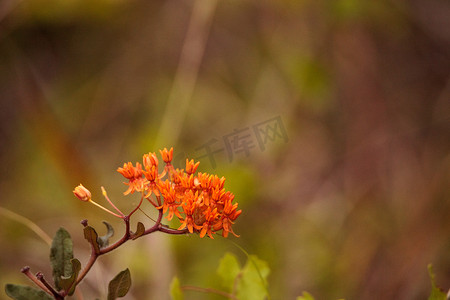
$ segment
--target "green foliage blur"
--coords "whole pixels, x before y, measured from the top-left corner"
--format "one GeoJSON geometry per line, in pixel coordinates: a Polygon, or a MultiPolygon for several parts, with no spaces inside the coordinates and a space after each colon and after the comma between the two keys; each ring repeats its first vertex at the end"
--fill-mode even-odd
{"type": "MultiPolygon", "coordinates": [[[[129,268],[134,285],[123,299],[170,299],[170,285],[175,275],[184,286],[218,287],[217,278],[210,273],[227,251],[243,262],[246,258],[232,242],[266,262],[271,271],[267,278],[271,299],[295,299],[306,290],[317,299],[426,299],[431,292],[426,267],[432,262],[438,286],[450,288],[450,100],[450,2],[445,0],[379,1],[336,0],[229,1],[207,0],[182,1],[108,0],[95,1],[79,0],[2,0],[0,4],[0,284],[31,284],[19,270],[29,265],[33,274],[40,271],[51,279],[48,238],[29,229],[24,223],[33,222],[51,237],[63,226],[72,235],[74,254],[84,266],[89,256],[89,245],[84,239],[80,220],[85,219],[103,235],[103,219],[115,227],[116,237],[121,235],[122,221],[74,197],[72,191],[80,182],[91,191],[94,200],[107,206],[99,187],[104,186],[112,200],[124,211],[129,211],[140,199],[122,196],[126,188],[117,168],[129,161],[141,161],[142,154],[173,146],[175,167],[183,168],[186,157],[200,160],[199,170],[227,177],[225,187],[233,192],[243,212],[233,228],[240,237],[200,239],[196,236],[166,236],[160,232],[132,242],[101,258],[79,288],[85,299],[106,298],[108,282],[122,270],[129,268]],[[215,152],[207,156],[207,145],[215,152]]],[[[153,215],[150,204],[135,223],[151,224],[153,215]]],[[[185,299],[213,299],[209,293],[185,294],[185,299]]],[[[0,288],[0,300],[7,297],[0,288]]]]}
{"type": "Polygon", "coordinates": [[[218,289],[193,286],[185,286],[180,283],[177,277],[172,280],[171,287],[171,300],[182,300],[189,290],[199,293],[208,293],[210,298],[216,295],[230,299],[237,299],[258,300],[271,299],[267,286],[267,280],[270,270],[266,262],[253,255],[247,255],[245,266],[241,268],[236,256],[230,253],[225,253],[220,262],[217,272],[218,277],[217,282],[222,283],[218,289]]]}

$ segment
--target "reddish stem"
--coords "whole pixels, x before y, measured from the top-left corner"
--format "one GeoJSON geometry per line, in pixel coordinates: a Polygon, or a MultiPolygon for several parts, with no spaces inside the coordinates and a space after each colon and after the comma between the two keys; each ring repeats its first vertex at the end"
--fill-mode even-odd
{"type": "Polygon", "coordinates": [[[59,300],[64,299],[64,296],[63,296],[56,291],[54,289],[45,279],[43,274],[40,272],[39,271],[36,275],[36,277],[51,293],[55,299],[59,300]]]}
{"type": "Polygon", "coordinates": [[[127,217],[128,217],[128,219],[139,209],[143,201],[144,197],[144,192],[142,192],[141,199],[137,207],[131,212],[129,214],[127,217]]]}
{"type": "Polygon", "coordinates": [[[44,291],[51,295],[53,295],[51,291],[40,281],[30,272],[30,268],[31,267],[27,266],[23,268],[22,267],[21,272],[25,275],[44,291]]]}

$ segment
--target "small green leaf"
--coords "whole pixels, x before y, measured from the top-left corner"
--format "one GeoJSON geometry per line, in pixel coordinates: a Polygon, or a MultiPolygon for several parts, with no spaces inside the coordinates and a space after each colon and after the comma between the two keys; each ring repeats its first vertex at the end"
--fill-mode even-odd
{"type": "Polygon", "coordinates": [[[113,300],[120,297],[124,297],[127,293],[128,292],[131,285],[131,278],[130,273],[128,267],[126,270],[122,271],[113,278],[110,282],[108,288],[108,295],[107,299],[109,300],[113,300]]]}
{"type": "Polygon", "coordinates": [[[145,225],[144,227],[143,223],[139,222],[137,223],[137,227],[136,231],[132,237],[133,240],[136,239],[141,236],[145,233],[145,225]]]}
{"type": "Polygon", "coordinates": [[[447,298],[447,297],[443,291],[436,286],[435,280],[435,276],[433,272],[432,265],[430,264],[429,263],[428,268],[429,276],[431,280],[432,289],[429,297],[428,300],[446,300],[447,298]]]}
{"type": "Polygon", "coordinates": [[[45,292],[32,287],[19,285],[9,284],[8,283],[5,287],[5,291],[8,296],[13,299],[18,300],[31,300],[29,299],[38,300],[53,300],[54,298],[45,292]]]}
{"type": "Polygon", "coordinates": [[[85,226],[87,227],[84,227],[84,237],[94,248],[96,253],[98,254],[100,251],[100,247],[97,240],[98,236],[98,235],[93,227],[89,226],[85,226]]]}
{"type": "Polygon", "coordinates": [[[112,226],[112,225],[105,221],[103,221],[103,222],[107,228],[107,233],[103,236],[98,237],[97,240],[98,243],[100,248],[103,248],[108,246],[109,244],[109,240],[114,234],[114,230],[112,226]]]}
{"type": "Polygon", "coordinates": [[[70,292],[67,294],[71,295],[74,293],[76,285],[74,284],[76,281],[79,273],[81,269],[81,264],[79,260],[77,259],[73,259],[71,260],[72,268],[72,275],[69,277],[62,277],[60,280],[60,285],[62,289],[63,289],[70,292]]]}
{"type": "Polygon", "coordinates": [[[179,280],[177,277],[174,277],[170,285],[170,291],[171,299],[174,300],[183,300],[184,298],[183,292],[182,292],[179,280]]]}
{"type": "Polygon", "coordinates": [[[70,277],[72,274],[72,267],[71,260],[73,257],[73,244],[70,235],[64,228],[60,228],[55,235],[52,244],[50,251],[50,258],[51,264],[53,271],[53,276],[55,283],[56,289],[61,290],[60,280],[62,276],[66,277],[70,277]]]}
{"type": "Polygon", "coordinates": [[[302,296],[299,296],[295,299],[298,300],[314,300],[314,298],[311,294],[307,292],[303,292],[302,296]]]}
{"type": "Polygon", "coordinates": [[[255,300],[259,300],[264,299],[269,296],[267,288],[267,284],[266,279],[270,272],[270,270],[266,262],[260,259],[253,255],[249,255],[245,266],[242,271],[242,275],[241,279],[238,284],[237,293],[237,299],[255,300]]]}
{"type": "Polygon", "coordinates": [[[222,258],[220,261],[219,266],[217,270],[218,275],[221,277],[223,286],[227,288],[228,288],[229,291],[232,291],[236,278],[239,274],[241,272],[241,268],[237,259],[236,256],[230,253],[226,253],[222,258]]]}

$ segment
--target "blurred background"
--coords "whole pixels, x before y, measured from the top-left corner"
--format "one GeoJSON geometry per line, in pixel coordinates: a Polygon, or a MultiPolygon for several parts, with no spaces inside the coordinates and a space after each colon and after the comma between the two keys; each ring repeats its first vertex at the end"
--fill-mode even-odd
{"type": "MultiPolygon", "coordinates": [[[[122,224],[115,218],[73,197],[72,189],[81,182],[91,190],[96,201],[105,205],[99,186],[105,186],[111,199],[125,211],[131,211],[139,197],[123,197],[123,178],[115,170],[125,162],[141,161],[143,154],[174,145],[174,164],[182,169],[185,156],[201,160],[199,170],[227,177],[226,188],[234,193],[243,212],[234,227],[240,238],[200,239],[196,236],[167,236],[158,233],[130,243],[102,258],[80,287],[85,299],[105,298],[107,283],[119,272],[129,266],[133,282],[131,292],[123,299],[167,299],[171,278],[178,275],[183,285],[221,288],[215,274],[219,260],[227,251],[236,254],[244,264],[245,256],[230,240],[269,263],[269,289],[273,299],[293,299],[306,290],[320,299],[425,299],[431,290],[426,265],[432,262],[439,286],[450,288],[450,5],[449,0],[373,1],[343,0],[222,1],[214,0],[175,1],[113,0],[1,0],[0,9],[0,299],[6,298],[3,287],[5,283],[31,284],[19,270],[28,264],[33,272],[42,271],[51,280],[48,243],[22,224],[26,217],[51,236],[63,225],[73,236],[75,256],[85,265],[90,250],[82,235],[81,219],[88,219],[101,235],[106,231],[102,219],[114,224],[117,238],[123,233],[122,224]]],[[[209,294],[186,292],[186,299],[224,299],[209,294]]],[[[151,227],[152,221],[141,215],[139,220],[151,227]]]]}

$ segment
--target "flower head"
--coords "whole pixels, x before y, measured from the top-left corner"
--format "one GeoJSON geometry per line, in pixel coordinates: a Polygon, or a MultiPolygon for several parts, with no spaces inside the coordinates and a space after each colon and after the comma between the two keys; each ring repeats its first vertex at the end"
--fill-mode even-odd
{"type": "Polygon", "coordinates": [[[181,223],[179,229],[185,229],[191,233],[198,233],[200,237],[208,236],[212,238],[215,233],[220,231],[225,238],[231,233],[237,236],[231,227],[242,211],[237,209],[238,204],[234,202],[234,195],[224,188],[225,178],[205,173],[196,173],[200,163],[186,159],[186,169],[175,169],[171,164],[173,157],[173,148],[164,148],[160,153],[165,166],[161,173],[158,167],[158,159],[155,153],[143,154],[143,164],[136,163],[136,167],[127,162],[122,168],[118,168],[118,172],[128,179],[128,190],[123,194],[127,195],[136,191],[142,192],[142,199],[146,199],[171,221],[175,216],[181,223]]]}

